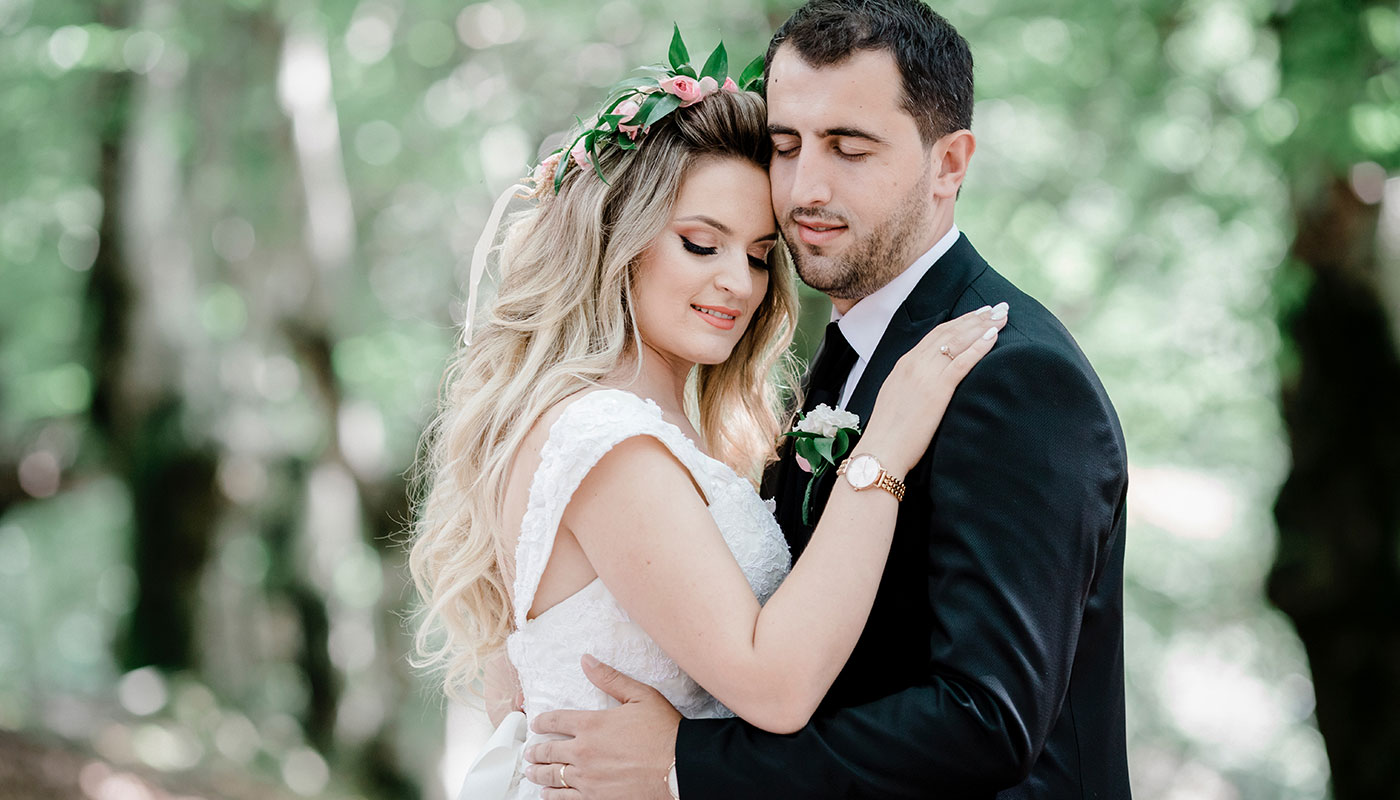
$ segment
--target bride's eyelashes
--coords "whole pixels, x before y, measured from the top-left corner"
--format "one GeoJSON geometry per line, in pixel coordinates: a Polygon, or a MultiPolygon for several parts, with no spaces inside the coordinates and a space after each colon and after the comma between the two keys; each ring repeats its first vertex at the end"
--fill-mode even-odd
{"type": "Polygon", "coordinates": [[[683,246],[687,251],[697,255],[707,256],[717,254],[718,249],[713,247],[705,247],[695,244],[682,234],[680,236],[683,246]]]}
{"type": "MultiPolygon", "coordinates": [[[[683,235],[679,235],[684,249],[693,254],[704,256],[714,255],[718,253],[718,248],[710,247],[704,247],[696,244],[683,235]]],[[[769,269],[769,265],[766,259],[750,255],[748,257],[750,265],[755,269],[767,271],[769,269]]]]}

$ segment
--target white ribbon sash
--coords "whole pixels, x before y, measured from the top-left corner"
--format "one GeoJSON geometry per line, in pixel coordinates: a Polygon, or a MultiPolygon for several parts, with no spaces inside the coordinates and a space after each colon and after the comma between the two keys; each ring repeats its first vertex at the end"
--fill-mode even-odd
{"type": "Polygon", "coordinates": [[[507,189],[496,201],[474,248],[468,281],[468,298],[464,316],[464,343],[470,346],[472,337],[479,287],[488,265],[489,254],[502,218],[509,203],[523,191],[528,192],[530,188],[522,184],[515,184],[507,189]]]}
{"type": "Polygon", "coordinates": [[[528,729],[527,719],[524,713],[517,711],[508,714],[489,738],[478,756],[469,768],[463,785],[456,800],[506,800],[512,788],[513,779],[520,772],[528,729]]]}

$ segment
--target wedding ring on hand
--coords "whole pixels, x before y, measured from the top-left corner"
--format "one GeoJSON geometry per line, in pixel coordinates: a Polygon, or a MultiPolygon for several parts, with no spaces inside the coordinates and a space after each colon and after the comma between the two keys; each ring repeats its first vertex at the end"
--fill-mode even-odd
{"type": "Polygon", "coordinates": [[[947,357],[951,360],[955,359],[951,351],[952,349],[946,344],[939,346],[939,352],[947,357]]]}
{"type": "Polygon", "coordinates": [[[572,789],[572,788],[565,779],[565,770],[568,765],[566,764],[562,764],[559,773],[559,780],[563,789],[572,789]]]}

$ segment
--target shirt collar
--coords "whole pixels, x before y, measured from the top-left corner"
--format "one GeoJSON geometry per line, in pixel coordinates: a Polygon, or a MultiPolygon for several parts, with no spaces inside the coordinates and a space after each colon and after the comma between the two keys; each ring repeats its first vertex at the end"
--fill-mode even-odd
{"type": "Polygon", "coordinates": [[[858,301],[843,316],[833,308],[832,319],[838,322],[840,331],[863,362],[869,362],[895,313],[906,300],[930,268],[951,249],[961,235],[955,223],[936,244],[917,259],[904,271],[878,290],[858,301]]]}

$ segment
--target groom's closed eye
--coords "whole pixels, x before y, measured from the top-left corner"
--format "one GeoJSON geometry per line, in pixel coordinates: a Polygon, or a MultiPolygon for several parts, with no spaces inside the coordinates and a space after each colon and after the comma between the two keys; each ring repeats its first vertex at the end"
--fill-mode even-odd
{"type": "Polygon", "coordinates": [[[775,155],[786,157],[795,152],[798,149],[800,141],[795,137],[789,136],[782,136],[778,137],[773,137],[772,144],[775,155]]]}

